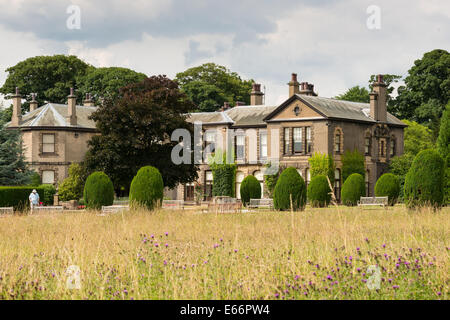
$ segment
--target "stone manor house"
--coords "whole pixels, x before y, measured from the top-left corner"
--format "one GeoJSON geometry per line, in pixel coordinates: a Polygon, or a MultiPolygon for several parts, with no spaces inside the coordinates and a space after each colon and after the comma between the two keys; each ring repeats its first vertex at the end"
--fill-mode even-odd
{"type": "MultiPolygon", "coordinates": [[[[250,105],[243,105],[237,101],[235,108],[226,103],[219,111],[192,113],[188,115],[188,122],[202,122],[204,146],[209,144],[213,151],[217,145],[226,145],[228,137],[225,133],[227,129],[237,130],[232,142],[237,164],[236,187],[236,197],[240,198],[239,187],[245,176],[252,174],[259,180],[264,193],[263,177],[265,165],[269,159],[278,159],[281,168],[291,166],[295,167],[308,184],[310,177],[308,158],[315,152],[325,153],[333,155],[336,167],[335,174],[335,194],[339,199],[342,182],[341,159],[344,151],[357,149],[365,156],[366,180],[366,192],[369,196],[374,194],[374,186],[378,177],[386,172],[390,159],[403,153],[403,131],[406,125],[387,111],[386,101],[387,89],[382,76],[378,75],[370,97],[370,103],[358,103],[321,97],[315,93],[313,84],[297,81],[297,76],[294,72],[289,83],[289,97],[278,106],[267,106],[263,104],[264,96],[260,84],[253,84],[250,105]],[[250,159],[250,154],[256,154],[256,159],[250,159]],[[274,137],[278,139],[276,144],[272,143],[274,137]],[[250,139],[251,134],[255,134],[255,139],[250,139]]],[[[13,99],[13,116],[7,127],[20,129],[22,133],[26,159],[32,168],[41,175],[42,183],[56,183],[61,181],[68,175],[68,167],[72,162],[81,162],[87,150],[87,141],[97,133],[94,122],[88,116],[96,109],[88,94],[82,105],[77,105],[75,95],[71,92],[66,105],[49,103],[39,107],[34,97],[30,104],[30,112],[21,116],[21,97],[17,89],[13,99]]],[[[206,200],[212,197],[212,173],[207,163],[199,165],[198,182],[202,185],[206,200]]],[[[175,199],[194,200],[194,182],[166,191],[166,196],[175,199]]]]}

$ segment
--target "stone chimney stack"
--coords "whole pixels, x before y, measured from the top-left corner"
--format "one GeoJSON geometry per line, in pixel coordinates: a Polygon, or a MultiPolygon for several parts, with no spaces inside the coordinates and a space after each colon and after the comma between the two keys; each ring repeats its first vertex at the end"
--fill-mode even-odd
{"type": "Polygon", "coordinates": [[[77,124],[76,105],[76,97],[74,94],[74,90],[72,87],[70,90],[70,94],[68,97],[68,112],[67,121],[68,121],[70,125],[76,126],[77,124]]]}
{"type": "Polygon", "coordinates": [[[244,102],[240,101],[236,101],[235,104],[235,106],[243,106],[246,104],[244,102]]]}
{"type": "Polygon", "coordinates": [[[250,104],[253,105],[262,105],[263,103],[263,97],[264,93],[261,92],[261,85],[259,84],[253,83],[252,88],[250,100],[250,104]]]}
{"type": "Polygon", "coordinates": [[[13,109],[11,121],[11,126],[19,127],[22,118],[21,101],[22,98],[19,92],[19,88],[17,86],[15,90],[15,95],[12,96],[13,104],[13,109]]]}
{"type": "Polygon", "coordinates": [[[299,86],[300,84],[297,79],[297,75],[296,73],[292,73],[291,77],[291,81],[288,83],[289,87],[289,97],[291,97],[296,94],[300,93],[299,86]]]}
{"type": "Polygon", "coordinates": [[[93,101],[90,93],[86,93],[86,96],[84,102],[83,100],[83,105],[86,106],[90,107],[94,106],[94,101],[93,101]]]}
{"type": "Polygon", "coordinates": [[[387,87],[383,80],[383,75],[379,74],[377,77],[376,81],[373,85],[373,92],[370,93],[370,117],[376,121],[385,122],[387,121],[387,87]]]}
{"type": "Polygon", "coordinates": [[[224,104],[221,108],[221,111],[225,111],[229,109],[230,107],[229,102],[224,102],[224,104]]]}
{"type": "Polygon", "coordinates": [[[305,95],[313,96],[317,96],[316,92],[315,94],[314,91],[314,85],[307,82],[301,82],[300,85],[301,89],[299,93],[305,95]]]}
{"type": "Polygon", "coordinates": [[[30,102],[30,112],[31,112],[37,109],[38,107],[38,102],[36,100],[36,93],[32,93],[31,95],[32,99],[30,102]]]}

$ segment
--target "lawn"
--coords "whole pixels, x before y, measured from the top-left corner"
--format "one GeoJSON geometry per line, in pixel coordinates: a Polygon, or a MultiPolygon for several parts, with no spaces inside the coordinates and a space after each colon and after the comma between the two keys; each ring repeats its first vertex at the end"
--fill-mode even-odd
{"type": "Polygon", "coordinates": [[[216,215],[189,211],[138,211],[99,217],[93,212],[4,217],[0,219],[0,299],[449,299],[450,207],[437,212],[427,209],[411,212],[400,206],[386,210],[351,208],[346,207],[319,209],[308,208],[302,212],[260,212],[216,215]],[[77,278],[72,273],[80,269],[80,282],[70,281],[77,278]]]}

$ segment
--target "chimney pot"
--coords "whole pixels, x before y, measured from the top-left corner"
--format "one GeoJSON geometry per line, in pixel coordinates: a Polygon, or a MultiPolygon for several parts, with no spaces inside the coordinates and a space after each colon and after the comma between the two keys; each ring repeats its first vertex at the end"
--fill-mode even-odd
{"type": "Polygon", "coordinates": [[[31,93],[31,96],[32,100],[30,102],[30,112],[31,112],[37,109],[38,105],[38,102],[36,100],[36,93],[31,93]]]}
{"type": "Polygon", "coordinates": [[[291,81],[293,82],[297,82],[297,74],[296,73],[292,73],[291,77],[291,81]]]}

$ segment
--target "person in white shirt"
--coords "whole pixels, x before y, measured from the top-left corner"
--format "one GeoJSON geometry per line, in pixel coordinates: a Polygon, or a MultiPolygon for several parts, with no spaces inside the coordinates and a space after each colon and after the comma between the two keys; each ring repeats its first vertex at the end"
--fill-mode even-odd
{"type": "Polygon", "coordinates": [[[32,214],[34,207],[39,205],[39,195],[36,190],[35,188],[29,196],[29,197],[31,212],[32,214]]]}

